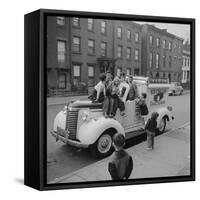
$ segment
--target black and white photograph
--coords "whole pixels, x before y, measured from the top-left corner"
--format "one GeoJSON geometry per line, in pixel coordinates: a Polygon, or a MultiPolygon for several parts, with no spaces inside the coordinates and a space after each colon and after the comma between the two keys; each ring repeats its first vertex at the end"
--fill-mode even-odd
{"type": "Polygon", "coordinates": [[[57,16],[47,16],[47,95],[47,183],[51,184],[98,181],[138,179],[169,177],[190,176],[190,66],[191,61],[190,50],[190,24],[165,23],[119,20],[57,16]]]}

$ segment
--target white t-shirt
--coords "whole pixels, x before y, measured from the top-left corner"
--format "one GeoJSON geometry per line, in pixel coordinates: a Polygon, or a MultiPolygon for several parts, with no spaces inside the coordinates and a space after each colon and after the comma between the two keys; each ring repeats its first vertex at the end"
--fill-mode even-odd
{"type": "Polygon", "coordinates": [[[126,89],[124,94],[122,98],[121,96],[121,100],[125,103],[127,96],[129,92],[130,88],[129,84],[125,82],[121,82],[119,86],[120,94],[122,93],[122,90],[125,86],[126,89]]]}
{"type": "Polygon", "coordinates": [[[98,100],[100,93],[103,92],[105,97],[106,92],[105,89],[105,84],[101,81],[94,87],[97,92],[97,98],[96,99],[98,100]]]}

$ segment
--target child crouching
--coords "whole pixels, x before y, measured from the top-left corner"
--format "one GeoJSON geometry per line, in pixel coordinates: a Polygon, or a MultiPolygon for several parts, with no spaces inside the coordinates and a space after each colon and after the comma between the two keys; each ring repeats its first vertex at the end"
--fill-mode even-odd
{"type": "Polygon", "coordinates": [[[157,119],[159,115],[157,112],[153,112],[150,119],[147,122],[145,126],[145,130],[147,134],[147,150],[153,150],[154,148],[154,139],[157,127],[157,119]]]}

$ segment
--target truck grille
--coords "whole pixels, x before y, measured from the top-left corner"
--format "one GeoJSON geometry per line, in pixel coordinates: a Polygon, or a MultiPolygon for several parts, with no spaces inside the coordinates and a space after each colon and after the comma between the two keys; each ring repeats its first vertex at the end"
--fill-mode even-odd
{"type": "Polygon", "coordinates": [[[78,110],[71,110],[73,111],[68,110],[67,115],[66,124],[66,128],[69,132],[69,139],[76,139],[77,124],[78,116],[78,110]]]}

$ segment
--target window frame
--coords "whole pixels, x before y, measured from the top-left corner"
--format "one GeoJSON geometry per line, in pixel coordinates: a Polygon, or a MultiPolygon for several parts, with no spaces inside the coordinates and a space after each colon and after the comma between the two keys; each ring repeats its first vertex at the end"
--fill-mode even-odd
{"type": "Polygon", "coordinates": [[[65,63],[66,61],[66,40],[57,39],[57,62],[60,63],[65,63]],[[59,54],[63,51],[59,51],[59,46],[58,46],[60,41],[61,42],[64,44],[64,50],[62,54],[59,54]],[[63,55],[64,57],[64,59],[63,60],[58,57],[62,55],[63,55]]]}
{"type": "Polygon", "coordinates": [[[81,37],[77,36],[73,36],[72,43],[72,51],[73,53],[80,54],[81,52],[81,37]],[[76,37],[79,41],[79,44],[77,45],[75,45],[74,40],[76,37]],[[78,51],[77,51],[73,48],[75,47],[78,46],[78,51]]]}
{"type": "Polygon", "coordinates": [[[139,49],[135,49],[134,52],[134,59],[135,61],[139,61],[139,49]],[[138,52],[137,54],[136,56],[136,52],[138,52]],[[137,58],[137,59],[136,60],[136,58],[137,58]]]}
{"type": "Polygon", "coordinates": [[[100,22],[101,26],[101,34],[106,35],[107,31],[107,24],[105,20],[103,20],[100,22]],[[105,24],[105,26],[102,25],[105,24]],[[103,30],[104,30],[104,31],[103,32],[103,30]]]}
{"type": "Polygon", "coordinates": [[[139,32],[136,32],[135,35],[135,42],[138,43],[139,43],[139,32]]]}
{"type": "Polygon", "coordinates": [[[159,69],[160,65],[160,54],[158,53],[156,53],[156,57],[155,68],[158,69],[159,69]]]}
{"type": "Polygon", "coordinates": [[[58,26],[65,26],[65,17],[59,16],[56,17],[56,22],[58,26]],[[60,20],[60,22],[63,21],[63,23],[59,23],[60,20]]]}
{"type": "Polygon", "coordinates": [[[119,26],[117,28],[117,37],[118,39],[122,39],[122,28],[123,27],[119,26]],[[120,31],[119,32],[119,30],[120,30],[120,31]]]}
{"type": "Polygon", "coordinates": [[[78,17],[73,17],[72,20],[72,26],[76,28],[80,28],[80,18],[78,17]],[[77,25],[74,20],[77,19],[78,19],[77,21],[77,25]]]}
{"type": "Polygon", "coordinates": [[[152,47],[153,45],[153,35],[150,35],[149,38],[149,43],[152,47]]]}
{"type": "Polygon", "coordinates": [[[126,50],[126,58],[127,60],[131,60],[131,47],[127,47],[126,50]],[[128,55],[128,50],[130,50],[130,51],[128,55]],[[129,55],[129,58],[128,56],[129,55]]]}
{"type": "Polygon", "coordinates": [[[107,42],[103,41],[101,41],[100,46],[100,48],[101,56],[106,57],[107,55],[107,42]],[[102,48],[102,44],[105,44],[105,48],[102,48]],[[101,53],[104,52],[104,54],[101,53]]]}
{"type": "Polygon", "coordinates": [[[88,87],[93,87],[95,84],[95,65],[88,64],[88,87]],[[93,68],[93,76],[89,76],[89,68],[93,68]],[[92,79],[92,84],[90,84],[89,80],[90,82],[92,79]]]}
{"type": "Polygon", "coordinates": [[[123,46],[122,45],[118,45],[117,48],[117,58],[122,59],[123,55],[123,46]],[[120,56],[119,55],[119,49],[121,49],[120,56]]]}
{"type": "Polygon", "coordinates": [[[94,19],[92,18],[88,18],[88,24],[87,22],[88,26],[87,25],[88,29],[88,31],[93,32],[94,32],[94,19]],[[89,22],[89,20],[92,20],[92,23],[89,22]],[[92,28],[89,28],[90,26],[88,25],[91,25],[92,28]]]}
{"type": "Polygon", "coordinates": [[[130,41],[131,41],[131,31],[130,29],[127,29],[127,40],[130,41]],[[130,34],[128,34],[129,32],[130,34]]]}
{"type": "Polygon", "coordinates": [[[88,39],[88,55],[95,55],[95,40],[91,39],[88,39]],[[93,47],[89,46],[89,41],[93,42],[93,47]],[[90,53],[90,48],[92,50],[90,53]]]}
{"type": "Polygon", "coordinates": [[[150,52],[149,55],[149,67],[152,68],[153,68],[153,52],[150,52]]]}

